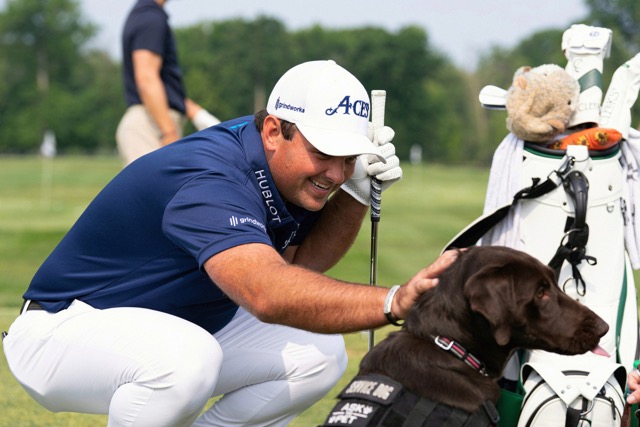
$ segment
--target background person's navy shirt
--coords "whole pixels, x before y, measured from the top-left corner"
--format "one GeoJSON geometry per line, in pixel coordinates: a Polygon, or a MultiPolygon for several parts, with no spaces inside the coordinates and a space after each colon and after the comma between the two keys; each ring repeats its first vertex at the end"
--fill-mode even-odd
{"type": "Polygon", "coordinates": [[[168,16],[162,7],[153,0],[139,0],[132,9],[124,25],[122,39],[123,65],[123,77],[127,106],[142,104],[135,82],[132,58],[133,51],[142,49],[151,51],[161,56],[163,61],[160,73],[160,77],[164,84],[167,97],[170,108],[185,114],[185,91],[182,79],[182,74],[179,64],[174,36],[168,22],[168,16]]]}
{"type": "Polygon", "coordinates": [[[229,248],[248,243],[261,243],[273,246],[281,254],[288,245],[300,243],[320,213],[285,204],[278,194],[268,168],[261,139],[250,115],[202,131],[141,157],[123,170],[101,191],[36,273],[23,298],[38,301],[49,311],[60,311],[77,298],[97,308],[124,307],[143,307],[173,314],[197,324],[213,333],[229,322],[238,307],[209,279],[202,265],[212,256],[229,248]]]}

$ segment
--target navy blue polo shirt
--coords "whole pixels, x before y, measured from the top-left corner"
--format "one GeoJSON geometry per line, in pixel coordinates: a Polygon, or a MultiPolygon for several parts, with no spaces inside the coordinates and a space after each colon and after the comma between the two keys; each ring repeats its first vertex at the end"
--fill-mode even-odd
{"type": "Polygon", "coordinates": [[[280,197],[270,174],[260,136],[253,122],[253,116],[245,116],[196,133],[138,159],[121,171],[96,197],[36,273],[23,298],[40,302],[48,311],[56,312],[69,306],[75,298],[97,308],[124,307],[143,307],[173,314],[199,325],[213,333],[228,323],[238,308],[211,280],[203,269],[204,264],[211,256],[230,248],[247,243],[265,243],[282,253],[288,245],[298,245],[320,214],[286,204],[280,197]]]}
{"type": "Polygon", "coordinates": [[[162,7],[153,0],[138,0],[125,21],[122,36],[123,68],[122,69],[127,106],[143,103],[142,102],[135,83],[132,55],[135,50],[149,50],[161,56],[163,61],[160,73],[161,80],[163,81],[170,108],[185,113],[185,91],[182,79],[182,74],[179,64],[175,40],[173,33],[169,25],[168,16],[162,7]]]}

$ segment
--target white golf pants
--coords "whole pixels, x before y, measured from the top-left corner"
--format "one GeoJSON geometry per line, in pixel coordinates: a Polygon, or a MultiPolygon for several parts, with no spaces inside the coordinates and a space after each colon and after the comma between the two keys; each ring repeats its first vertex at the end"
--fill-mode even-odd
{"type": "Polygon", "coordinates": [[[285,426],[302,411],[324,396],[337,382],[345,370],[347,359],[341,335],[321,335],[283,326],[262,323],[241,308],[229,325],[213,336],[192,323],[168,314],[140,308],[118,308],[99,310],[76,300],[68,309],[54,314],[39,310],[23,312],[12,325],[2,345],[11,371],[28,393],[45,408],[55,411],[109,414],[108,426],[285,426]],[[201,413],[210,397],[225,395],[205,412],[201,413]]]}

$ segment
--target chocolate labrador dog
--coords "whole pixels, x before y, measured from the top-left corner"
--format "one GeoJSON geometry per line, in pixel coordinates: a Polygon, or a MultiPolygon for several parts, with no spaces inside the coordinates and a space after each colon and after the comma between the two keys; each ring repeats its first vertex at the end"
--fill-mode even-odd
{"type": "Polygon", "coordinates": [[[496,426],[499,418],[495,406],[501,392],[497,382],[509,357],[517,349],[539,349],[566,355],[580,354],[591,350],[604,354],[598,343],[608,330],[608,325],[591,310],[567,296],[558,288],[554,273],[550,268],[526,253],[505,247],[474,247],[462,252],[452,266],[441,275],[439,284],[432,290],[422,295],[408,315],[401,330],[391,333],[362,359],[358,375],[340,394],[340,400],[322,426],[496,426]]]}

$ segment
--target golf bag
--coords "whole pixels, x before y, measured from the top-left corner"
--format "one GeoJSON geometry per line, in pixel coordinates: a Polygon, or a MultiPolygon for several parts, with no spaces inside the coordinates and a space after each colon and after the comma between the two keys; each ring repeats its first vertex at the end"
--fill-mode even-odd
{"type": "Polygon", "coordinates": [[[606,370],[601,368],[590,371],[578,370],[560,371],[556,369],[550,369],[550,365],[542,364],[536,368],[529,363],[523,366],[523,377],[526,392],[522,406],[522,411],[519,417],[518,426],[595,426],[604,427],[621,425],[624,397],[620,384],[624,384],[625,378],[624,368],[610,364],[606,370]]]}
{"type": "Polygon", "coordinates": [[[519,377],[512,378],[522,385],[525,394],[517,427],[557,425],[559,421],[568,426],[620,426],[625,403],[626,373],[633,368],[637,356],[638,338],[638,320],[636,294],[631,267],[625,251],[624,228],[626,200],[623,194],[623,182],[620,147],[601,153],[589,153],[585,146],[571,146],[563,153],[544,152],[534,146],[524,146],[521,174],[521,183],[556,174],[560,177],[562,184],[542,196],[524,201],[520,204],[519,219],[519,247],[556,269],[559,284],[565,293],[589,307],[610,325],[609,331],[599,343],[611,356],[607,358],[590,353],[576,356],[563,356],[536,350],[521,354],[519,377]]]}
{"type": "Polygon", "coordinates": [[[467,247],[479,241],[484,245],[500,244],[526,251],[555,269],[559,285],[568,295],[588,306],[610,325],[609,332],[600,340],[600,346],[610,354],[609,358],[589,353],[576,356],[563,356],[542,351],[521,351],[513,357],[504,373],[503,384],[511,385],[512,393],[502,395],[514,399],[519,408],[506,418],[502,412],[505,402],[498,405],[502,417],[501,426],[551,426],[566,418],[568,426],[581,426],[580,422],[601,426],[619,426],[625,403],[626,374],[633,368],[638,352],[638,314],[632,268],[625,250],[625,221],[629,219],[621,158],[622,149],[618,145],[604,152],[589,152],[585,146],[569,146],[566,151],[544,149],[534,144],[527,144],[510,134],[505,139],[496,152],[487,194],[513,194],[513,200],[496,208],[487,200],[488,212],[464,230],[449,243],[446,247],[467,247]],[[507,157],[518,159],[509,172],[503,173],[507,157]]]}
{"type": "MultiPolygon", "coordinates": [[[[638,312],[636,291],[632,269],[640,268],[640,253],[636,236],[635,203],[640,200],[640,180],[637,166],[640,162],[640,133],[630,128],[630,108],[636,100],[640,79],[640,55],[618,69],[614,75],[599,117],[593,109],[576,111],[570,125],[596,126],[601,122],[620,131],[623,137],[618,143],[604,150],[592,150],[584,145],[569,145],[564,150],[552,149],[542,144],[527,143],[510,132],[494,153],[487,191],[484,215],[456,236],[446,247],[466,247],[476,244],[509,246],[529,253],[554,269],[560,286],[565,293],[589,307],[609,324],[609,331],[599,342],[609,357],[589,353],[573,356],[565,356],[537,350],[517,352],[508,363],[502,378],[503,393],[498,405],[502,427],[571,426],[620,426],[625,406],[626,378],[638,359],[638,312]]],[[[575,25],[564,34],[563,49],[570,63],[586,58],[591,60],[594,75],[602,72],[602,60],[610,47],[610,30],[575,25]],[[599,39],[582,42],[595,33],[599,39]]],[[[489,86],[492,90],[480,95],[482,106],[493,109],[504,108],[499,88],[489,86]]],[[[584,88],[581,80],[581,101],[592,105],[601,99],[601,88],[584,88]]]]}

